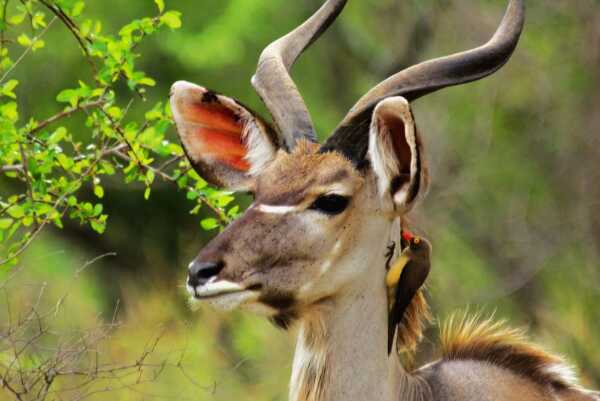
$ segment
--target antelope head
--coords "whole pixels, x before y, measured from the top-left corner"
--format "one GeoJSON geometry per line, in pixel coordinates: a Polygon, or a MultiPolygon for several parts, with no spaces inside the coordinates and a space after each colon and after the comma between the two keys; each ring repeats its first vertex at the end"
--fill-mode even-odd
{"type": "Polygon", "coordinates": [[[243,307],[264,311],[283,327],[312,306],[374,282],[383,289],[383,266],[373,264],[384,253],[394,222],[400,220],[427,191],[428,175],[420,139],[411,110],[411,102],[439,89],[476,80],[491,74],[507,62],[516,46],[523,24],[523,0],[512,0],[498,29],[489,42],[475,49],[423,62],[395,74],[374,87],[358,101],[324,144],[319,144],[309,113],[288,72],[301,53],[327,29],[344,7],[346,0],[328,0],[313,16],[290,33],[269,45],[262,53],[252,83],[273,117],[273,126],[236,100],[188,82],[175,82],[171,92],[171,105],[180,138],[190,162],[202,177],[215,186],[253,193],[255,201],[245,213],[203,248],[189,266],[187,289],[193,297],[227,309],[243,307]]]}

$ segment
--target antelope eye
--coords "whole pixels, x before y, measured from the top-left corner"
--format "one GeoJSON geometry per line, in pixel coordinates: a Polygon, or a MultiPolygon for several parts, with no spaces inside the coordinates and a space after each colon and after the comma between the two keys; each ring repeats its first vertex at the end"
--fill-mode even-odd
{"type": "Polygon", "coordinates": [[[330,194],[328,195],[323,195],[317,198],[311,205],[309,209],[318,211],[325,214],[330,215],[336,215],[342,213],[347,207],[349,203],[350,199],[349,197],[335,194],[330,194]]]}

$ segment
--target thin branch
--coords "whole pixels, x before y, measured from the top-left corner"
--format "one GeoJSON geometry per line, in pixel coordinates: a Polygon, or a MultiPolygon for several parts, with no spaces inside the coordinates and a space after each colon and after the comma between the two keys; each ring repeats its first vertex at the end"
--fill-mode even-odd
{"type": "Polygon", "coordinates": [[[183,155],[179,156],[175,156],[168,160],[163,163],[158,169],[159,170],[164,171],[166,168],[175,163],[178,162],[183,159],[183,155]]]}
{"type": "Polygon", "coordinates": [[[103,99],[95,101],[78,105],[74,107],[69,108],[50,117],[38,123],[36,127],[30,130],[30,134],[34,134],[45,128],[53,123],[62,119],[68,117],[77,112],[103,106],[107,102],[103,99]]]}
{"type": "MultiPolygon", "coordinates": [[[[99,100],[78,105],[75,107],[68,108],[42,121],[38,122],[37,126],[32,129],[26,134],[29,139],[39,143],[33,135],[52,124],[58,121],[68,117],[77,112],[103,106],[107,102],[100,98],[99,100]]],[[[26,162],[22,164],[17,164],[0,166],[0,172],[23,172],[27,173],[27,169],[26,162]]],[[[22,160],[26,156],[21,152],[22,160]]],[[[41,145],[45,145],[42,141],[41,145]]]]}
{"type": "Polygon", "coordinates": [[[0,79],[0,84],[3,83],[6,78],[27,55],[32,49],[36,42],[45,34],[55,21],[58,18],[54,17],[48,24],[40,34],[34,37],[31,41],[31,45],[25,49],[25,50],[19,57],[3,75],[0,79]]]}
{"type": "MultiPolygon", "coordinates": [[[[28,161],[27,156],[22,143],[20,141],[18,144],[21,157],[22,165],[22,174],[25,178],[26,186],[27,196],[32,203],[34,202],[33,190],[30,173],[29,174],[28,161]]],[[[37,214],[34,213],[35,228],[37,228],[37,214]]]]}
{"type": "MultiPolygon", "coordinates": [[[[155,168],[151,166],[141,165],[141,168],[153,171],[155,175],[160,177],[164,180],[172,183],[177,184],[177,178],[171,176],[160,169],[155,168]]],[[[220,219],[222,223],[227,224],[229,220],[222,212],[222,211],[210,203],[205,197],[201,196],[202,202],[212,210],[216,216],[220,219]]],[[[124,161],[131,162],[132,158],[125,154],[120,151],[112,151],[111,153],[124,161]]],[[[188,187],[188,190],[195,190],[191,187],[188,187]]]]}
{"type": "Polygon", "coordinates": [[[14,165],[10,165],[0,166],[0,172],[4,173],[5,172],[20,172],[23,170],[23,166],[21,164],[18,164],[14,165]]]}
{"type": "Polygon", "coordinates": [[[13,388],[11,386],[9,382],[2,378],[0,378],[0,385],[4,388],[8,390],[10,392],[15,396],[17,400],[21,401],[24,399],[21,397],[22,393],[18,392],[13,388]]]}
{"type": "Polygon", "coordinates": [[[55,14],[56,18],[60,19],[67,28],[72,34],[77,41],[80,47],[84,53],[86,60],[90,65],[95,75],[97,75],[97,69],[95,64],[92,59],[86,44],[85,45],[84,40],[79,33],[79,29],[75,23],[69,18],[59,6],[51,4],[45,0],[39,0],[40,2],[54,14],[55,14]]]}
{"type": "MultiPolygon", "coordinates": [[[[12,164],[14,165],[0,166],[0,172],[20,172],[24,169],[22,164],[12,164]]],[[[106,150],[101,153],[101,159],[109,155],[112,155],[114,151],[118,151],[126,149],[129,146],[125,144],[120,144],[106,150]]],[[[87,155],[80,155],[73,158],[74,161],[80,161],[91,156],[87,155]]],[[[0,210],[0,215],[4,213],[6,209],[0,210]]],[[[60,195],[55,195],[58,196],[60,195]]]]}
{"type": "MultiPolygon", "coordinates": [[[[0,266],[4,265],[24,252],[29,246],[32,242],[39,234],[49,221],[49,219],[45,218],[40,225],[30,232],[30,236],[23,245],[21,245],[19,249],[6,257],[5,259],[0,260],[0,266]]],[[[89,176],[92,171],[102,158],[105,153],[106,149],[101,152],[100,156],[93,161],[85,172],[77,179],[80,184],[85,178],[89,176]]],[[[58,198],[54,204],[54,209],[58,208],[60,204],[64,201],[71,192],[66,192],[58,198]]]]}

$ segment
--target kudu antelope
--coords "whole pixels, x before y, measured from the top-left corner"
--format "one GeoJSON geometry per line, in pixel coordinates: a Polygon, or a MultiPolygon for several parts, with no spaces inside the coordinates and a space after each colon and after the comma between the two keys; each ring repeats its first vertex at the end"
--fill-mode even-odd
{"type": "MultiPolygon", "coordinates": [[[[388,352],[389,326],[398,348],[413,348],[421,334],[421,322],[427,311],[419,288],[424,278],[403,284],[404,274],[398,276],[398,290],[410,293],[407,305],[389,308],[386,281],[389,242],[399,242],[403,217],[427,191],[428,174],[410,104],[420,97],[446,87],[473,81],[492,74],[508,61],[517,44],[524,22],[523,0],[511,0],[503,20],[491,40],[479,48],[413,65],[378,84],[359,100],[324,144],[319,145],[308,110],[288,72],[301,53],[327,29],[344,7],[346,0],[328,0],[311,18],[290,33],[269,45],[262,53],[252,83],[273,117],[274,127],[237,101],[188,82],[177,82],[173,86],[170,103],[184,149],[194,168],[212,185],[254,193],[255,200],[245,213],[210,242],[189,266],[187,287],[193,298],[226,309],[241,307],[267,314],[277,325],[286,328],[294,321],[299,327],[290,388],[291,401],[442,400],[600,400],[597,396],[578,387],[564,362],[523,341],[520,333],[492,323],[465,318],[447,326],[442,335],[442,359],[410,372],[403,367],[398,352],[388,352]],[[401,320],[397,330],[389,314],[398,313],[401,320]]],[[[426,253],[416,268],[428,262],[426,253]]],[[[402,247],[396,246],[396,257],[402,247]]]]}

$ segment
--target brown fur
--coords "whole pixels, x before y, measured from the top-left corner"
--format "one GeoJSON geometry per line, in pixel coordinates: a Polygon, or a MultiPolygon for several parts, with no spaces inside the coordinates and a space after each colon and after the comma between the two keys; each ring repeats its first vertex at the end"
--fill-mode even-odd
{"type": "Polygon", "coordinates": [[[315,196],[321,195],[322,190],[333,183],[345,180],[363,180],[349,161],[337,152],[319,152],[319,145],[314,143],[303,140],[298,143],[291,154],[280,150],[275,161],[269,165],[257,182],[257,202],[272,205],[295,205],[312,201],[315,196]]]}
{"type": "Polygon", "coordinates": [[[441,329],[441,343],[443,359],[448,360],[470,360],[483,361],[504,368],[541,385],[548,386],[557,391],[563,391],[574,388],[576,385],[570,373],[570,369],[561,358],[550,354],[526,340],[523,330],[506,327],[505,321],[495,322],[491,319],[482,320],[477,316],[469,317],[465,314],[461,316],[452,316],[441,329]]]}
{"type": "Polygon", "coordinates": [[[397,348],[399,352],[404,352],[408,354],[409,359],[416,351],[417,346],[422,339],[425,326],[431,320],[431,316],[428,304],[423,290],[419,290],[406,310],[401,323],[398,327],[396,335],[397,339],[397,348]]]}

